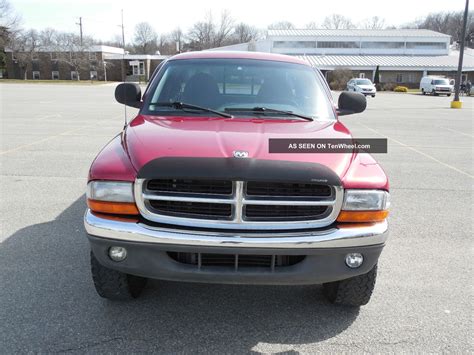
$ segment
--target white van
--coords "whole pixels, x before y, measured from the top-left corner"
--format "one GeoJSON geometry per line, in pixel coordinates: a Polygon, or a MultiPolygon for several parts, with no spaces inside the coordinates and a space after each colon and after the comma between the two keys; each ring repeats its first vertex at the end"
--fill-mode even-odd
{"type": "Polygon", "coordinates": [[[420,89],[423,95],[428,94],[436,95],[443,94],[450,96],[453,91],[454,87],[450,83],[449,79],[442,77],[430,76],[426,76],[421,79],[420,85],[420,89]]]}

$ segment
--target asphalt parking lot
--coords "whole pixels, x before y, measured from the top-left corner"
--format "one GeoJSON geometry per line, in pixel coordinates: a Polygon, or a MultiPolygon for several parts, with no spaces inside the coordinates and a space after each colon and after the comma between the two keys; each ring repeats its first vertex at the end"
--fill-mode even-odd
{"type": "MultiPolygon", "coordinates": [[[[472,335],[472,270],[473,98],[464,98],[464,109],[449,109],[450,98],[405,94],[381,93],[374,99],[368,97],[368,110],[360,115],[343,117],[343,121],[357,137],[388,137],[390,153],[375,155],[390,177],[392,194],[391,235],[380,261],[377,285],[371,302],[358,310],[333,307],[324,300],[319,286],[277,287],[191,284],[157,281],[151,282],[141,298],[130,303],[111,303],[96,295],[89,273],[89,249],[82,223],[85,201],[84,193],[88,168],[95,155],[123,126],[123,108],[113,100],[114,85],[87,86],[27,84],[0,84],[1,129],[0,166],[1,171],[0,300],[0,353],[35,352],[162,352],[166,353],[331,352],[469,352],[473,350],[472,335]]],[[[127,109],[130,118],[137,110],[127,109]]]]}

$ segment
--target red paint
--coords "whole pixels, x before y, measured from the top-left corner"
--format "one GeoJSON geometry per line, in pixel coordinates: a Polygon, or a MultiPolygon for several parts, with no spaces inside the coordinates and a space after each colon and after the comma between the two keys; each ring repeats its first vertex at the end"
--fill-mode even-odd
{"type": "Polygon", "coordinates": [[[200,59],[249,59],[262,60],[277,61],[300,64],[310,66],[308,63],[295,57],[291,56],[269,53],[256,52],[252,52],[212,51],[203,51],[199,52],[191,52],[180,54],[173,56],[170,60],[200,59]]]}
{"type": "Polygon", "coordinates": [[[130,181],[134,181],[136,177],[136,173],[125,150],[122,145],[121,135],[118,135],[111,140],[102,150],[95,159],[90,168],[88,180],[107,180],[130,181]]]}
{"type": "MultiPolygon", "coordinates": [[[[388,189],[388,180],[382,169],[369,154],[268,154],[269,138],[352,138],[351,134],[340,121],[316,121],[310,122],[297,119],[273,120],[268,119],[242,118],[227,119],[218,117],[154,116],[138,115],[129,125],[123,134],[116,137],[101,151],[93,163],[89,175],[89,180],[115,180],[134,181],[137,171],[149,161],[161,157],[216,157],[223,158],[232,157],[234,149],[248,151],[251,158],[262,159],[312,162],[326,165],[339,175],[345,188],[363,188],[388,189]]],[[[240,52],[196,52],[177,55],[171,60],[181,60],[201,58],[238,58],[284,61],[308,65],[294,57],[264,53],[240,52]]]]}

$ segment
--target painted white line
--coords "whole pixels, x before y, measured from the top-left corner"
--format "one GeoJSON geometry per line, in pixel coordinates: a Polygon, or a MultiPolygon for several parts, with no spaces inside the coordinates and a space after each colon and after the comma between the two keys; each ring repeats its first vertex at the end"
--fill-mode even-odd
{"type": "Polygon", "coordinates": [[[26,144],[4,151],[0,151],[0,155],[3,155],[9,153],[18,151],[28,147],[42,143],[53,139],[62,136],[68,135],[68,134],[76,132],[80,130],[92,127],[94,127],[94,125],[90,125],[88,126],[84,126],[71,130],[67,131],[51,136],[26,144]]]}
{"type": "Polygon", "coordinates": [[[453,129],[445,127],[439,127],[450,131],[451,131],[455,133],[456,133],[470,137],[474,137],[474,135],[466,133],[453,129]]]}
{"type": "Polygon", "coordinates": [[[359,125],[379,135],[400,145],[432,160],[440,164],[461,174],[469,177],[474,179],[474,175],[472,175],[449,164],[443,162],[428,154],[423,152],[395,139],[383,134],[380,132],[359,122],[356,123],[359,124],[359,125]]]}

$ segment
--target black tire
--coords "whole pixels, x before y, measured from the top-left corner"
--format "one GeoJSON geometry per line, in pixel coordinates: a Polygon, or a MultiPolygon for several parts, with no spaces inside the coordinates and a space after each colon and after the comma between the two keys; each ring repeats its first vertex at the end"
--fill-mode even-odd
{"type": "Polygon", "coordinates": [[[426,95],[426,93],[423,88],[421,89],[422,95],[426,95]]]}
{"type": "Polygon", "coordinates": [[[333,304],[356,307],[366,305],[370,299],[375,286],[377,270],[377,264],[368,273],[339,281],[323,284],[323,291],[326,298],[333,304]]]}
{"type": "Polygon", "coordinates": [[[451,96],[450,92],[448,95],[447,93],[447,97],[450,97],[451,96]]]}
{"type": "Polygon", "coordinates": [[[371,95],[372,98],[375,98],[376,95],[371,95]]]}
{"type": "Polygon", "coordinates": [[[146,284],[147,279],[142,277],[131,275],[107,268],[100,264],[91,251],[91,271],[96,291],[101,297],[113,300],[129,300],[138,297],[141,293],[146,284]]]}

